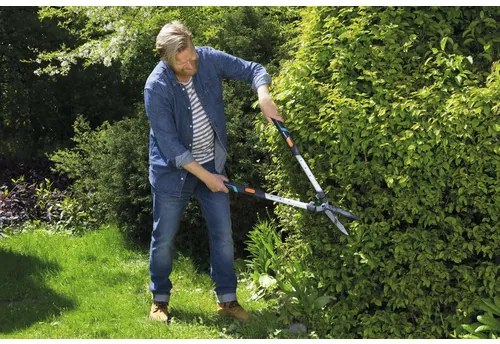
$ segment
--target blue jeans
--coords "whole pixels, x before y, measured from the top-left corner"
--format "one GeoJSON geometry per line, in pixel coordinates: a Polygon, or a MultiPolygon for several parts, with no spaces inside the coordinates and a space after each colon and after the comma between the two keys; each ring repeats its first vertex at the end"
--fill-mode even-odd
{"type": "MultiPolygon", "coordinates": [[[[215,283],[215,291],[219,302],[227,302],[236,300],[237,279],[234,270],[234,250],[231,227],[229,200],[229,195],[222,192],[212,192],[205,184],[192,174],[188,173],[180,196],[175,195],[152,188],[153,204],[153,227],[150,251],[150,289],[153,295],[153,300],[159,302],[169,302],[172,285],[169,277],[172,269],[175,236],[178,230],[184,211],[192,196],[196,198],[200,205],[208,230],[210,254],[210,275],[215,283]]],[[[211,172],[215,172],[214,161],[202,165],[211,172]]]]}

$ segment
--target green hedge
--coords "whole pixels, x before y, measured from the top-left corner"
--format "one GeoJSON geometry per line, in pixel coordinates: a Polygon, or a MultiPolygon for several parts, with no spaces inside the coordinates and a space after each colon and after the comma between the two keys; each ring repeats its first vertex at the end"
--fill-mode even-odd
{"type": "MultiPolygon", "coordinates": [[[[499,168],[498,121],[500,92],[499,27],[500,8],[456,8],[452,7],[422,8],[348,8],[315,7],[305,9],[295,58],[285,65],[274,87],[289,129],[319,182],[329,194],[331,202],[361,216],[361,220],[350,223],[351,236],[343,237],[326,219],[280,205],[276,211],[287,234],[283,272],[295,270],[288,262],[299,262],[308,273],[301,283],[334,299],[319,312],[303,308],[288,315],[308,323],[309,328],[322,337],[371,338],[446,338],[469,313],[476,297],[492,297],[499,294],[498,273],[499,231],[498,172],[499,168]]],[[[295,197],[313,198],[310,184],[273,129],[268,126],[260,133],[275,163],[268,178],[268,184],[295,197]]],[[[278,274],[278,278],[287,279],[287,273],[278,274]]]]}

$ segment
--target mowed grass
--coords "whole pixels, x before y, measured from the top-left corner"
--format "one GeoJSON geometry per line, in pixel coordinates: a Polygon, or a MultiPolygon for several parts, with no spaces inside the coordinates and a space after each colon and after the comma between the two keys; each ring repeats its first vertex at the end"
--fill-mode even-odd
{"type": "Polygon", "coordinates": [[[212,280],[206,272],[198,270],[190,258],[180,256],[176,258],[172,280],[174,285],[170,307],[172,319],[170,324],[155,323],[148,319],[151,296],[148,290],[149,278],[147,252],[128,248],[118,230],[113,227],[106,227],[79,237],[61,234],[51,234],[45,231],[31,232],[0,239],[0,338],[209,338],[268,338],[276,332],[277,322],[275,315],[268,311],[264,302],[249,302],[250,294],[244,281],[240,282],[238,289],[238,299],[253,315],[252,322],[243,325],[234,320],[220,317],[216,314],[212,280]]]}

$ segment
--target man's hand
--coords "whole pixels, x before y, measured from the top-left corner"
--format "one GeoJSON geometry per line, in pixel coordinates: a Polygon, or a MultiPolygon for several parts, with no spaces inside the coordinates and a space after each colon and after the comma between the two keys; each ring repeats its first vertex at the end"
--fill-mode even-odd
{"type": "Polygon", "coordinates": [[[272,99],[269,93],[267,85],[261,85],[257,90],[260,108],[263,114],[270,123],[272,123],[272,119],[275,119],[284,122],[283,117],[279,113],[278,109],[276,105],[272,99]]]}
{"type": "Polygon", "coordinates": [[[228,193],[229,191],[223,182],[229,180],[223,175],[215,174],[210,172],[204,168],[196,161],[193,161],[183,166],[187,171],[195,175],[199,179],[206,184],[207,187],[213,192],[221,192],[228,193]]]}
{"type": "Polygon", "coordinates": [[[212,192],[221,192],[228,193],[229,191],[226,186],[225,187],[224,181],[228,181],[228,178],[227,178],[223,175],[216,174],[210,173],[203,181],[212,192]]]}

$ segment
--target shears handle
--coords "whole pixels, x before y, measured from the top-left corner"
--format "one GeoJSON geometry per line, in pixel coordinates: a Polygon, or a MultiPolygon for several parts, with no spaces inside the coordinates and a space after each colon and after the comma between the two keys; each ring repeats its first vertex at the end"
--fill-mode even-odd
{"type": "Polygon", "coordinates": [[[305,161],[300,152],[298,148],[293,141],[291,137],[290,133],[286,127],[285,127],[284,123],[275,119],[271,119],[285,141],[289,147],[292,153],[295,157],[299,163],[312,185],[316,194],[317,199],[318,199],[323,203],[327,202],[325,193],[315,178],[311,170],[308,165],[305,161]]]}

